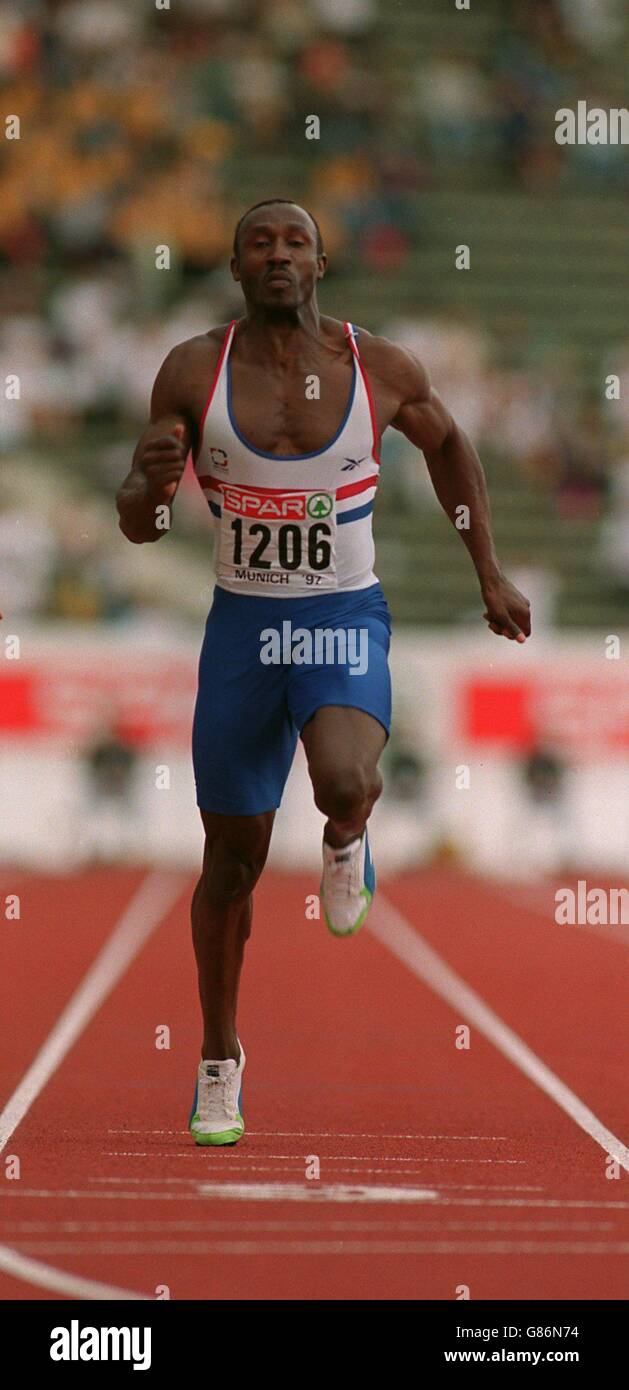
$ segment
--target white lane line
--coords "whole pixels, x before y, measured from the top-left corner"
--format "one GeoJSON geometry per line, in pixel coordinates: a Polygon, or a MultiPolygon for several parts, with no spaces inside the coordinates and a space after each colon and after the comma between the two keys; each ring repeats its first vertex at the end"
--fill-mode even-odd
{"type": "MultiPolygon", "coordinates": [[[[401,1168],[392,1173],[390,1169],[379,1167],[354,1167],[350,1165],[337,1164],[328,1166],[337,1174],[355,1174],[362,1178],[376,1174],[385,1176],[390,1179],[402,1176],[411,1176],[416,1179],[422,1177],[415,1168],[401,1168]]],[[[296,1169],[303,1169],[303,1163],[293,1163],[290,1168],[278,1169],[277,1165],[255,1164],[241,1164],[226,1160],[226,1166],[230,1172],[241,1171],[245,1173],[260,1172],[279,1174],[289,1176],[295,1173],[296,1169]]],[[[200,1159],[200,1166],[207,1166],[207,1160],[200,1159]]]]}
{"type": "MultiPolygon", "coordinates": [[[[379,1155],[369,1156],[349,1156],[345,1158],[339,1155],[328,1155],[322,1154],[318,1156],[321,1162],[346,1167],[348,1163],[357,1162],[363,1163],[384,1162],[427,1164],[440,1163],[449,1165],[458,1164],[473,1164],[525,1165],[528,1160],[481,1158],[439,1158],[435,1157],[419,1158],[411,1156],[394,1158],[379,1155]]],[[[200,1157],[195,1150],[187,1149],[183,1151],[168,1151],[164,1153],[153,1151],[104,1151],[104,1156],[165,1159],[182,1158],[196,1158],[200,1157]]],[[[290,1162],[292,1166],[303,1163],[303,1156],[299,1154],[291,1155],[274,1155],[258,1154],[248,1157],[250,1166],[254,1169],[256,1158],[263,1157],[270,1160],[290,1162]]],[[[226,1159],[230,1168],[237,1166],[244,1167],[249,1165],[240,1163],[235,1165],[229,1155],[226,1159]]]]}
{"type": "MultiPolygon", "coordinates": [[[[52,1199],[75,1200],[86,1200],[93,1203],[107,1200],[116,1202],[121,1200],[157,1202],[196,1202],[206,1194],[201,1190],[205,1185],[197,1180],[174,1180],[193,1190],[172,1190],[166,1191],[149,1187],[153,1179],[128,1177],[117,1181],[138,1185],[125,1189],[117,1186],[111,1190],[97,1191],[93,1189],[29,1189],[0,1192],[0,1199],[37,1198],[49,1203],[52,1199]]],[[[484,1207],[597,1210],[629,1211],[629,1201],[546,1198],[519,1198],[490,1196],[478,1197],[466,1197],[443,1195],[441,1187],[435,1192],[434,1203],[443,1207],[473,1206],[484,1207]]],[[[249,1185],[239,1184],[245,1191],[249,1191],[249,1185]]],[[[170,1179],[159,1179],[164,1186],[170,1179]]],[[[111,1179],[103,1178],[102,1183],[111,1182],[111,1179]]],[[[495,1189],[483,1189],[492,1194],[495,1189]]]]}
{"type": "Polygon", "coordinates": [[[373,935],[439,996],[491,1042],[498,1050],[547,1095],[587,1134],[629,1174],[629,1148],[601,1123],[595,1114],[537,1056],[528,1046],[446,963],[388,900],[380,894],[375,912],[367,920],[368,927],[373,935]]]}
{"type": "MultiPolygon", "coordinates": [[[[5,1245],[0,1245],[0,1269],[15,1279],[81,1300],[131,1300],[146,1301],[150,1296],[71,1274],[55,1268],[23,1254],[5,1245]]],[[[52,1242],[46,1247],[45,1243],[31,1243],[31,1248],[37,1245],[40,1253],[80,1253],[77,1251],[63,1251],[60,1243],[52,1242]]],[[[93,1245],[81,1253],[94,1254],[93,1245]]]]}
{"type": "MultiPolygon", "coordinates": [[[[390,1218],[386,1221],[345,1219],[338,1221],[320,1214],[317,1219],[317,1232],[384,1232],[388,1233],[446,1231],[486,1231],[537,1232],[552,1231],[569,1232],[614,1231],[614,1221],[568,1221],[564,1219],[543,1221],[517,1219],[501,1220],[445,1220],[439,1212],[437,1223],[431,1223],[424,1214],[411,1221],[390,1218]]],[[[30,1221],[11,1223],[15,1237],[42,1235],[58,1236],[62,1234],[84,1236],[91,1234],[141,1235],[187,1233],[199,1236],[204,1232],[233,1232],[233,1220],[171,1220],[164,1217],[158,1221],[30,1221]]],[[[285,1232],[304,1231],[312,1233],[313,1220],[254,1220],[239,1218],[238,1231],[259,1232],[285,1232]]]]}
{"type": "Polygon", "coordinates": [[[329,1137],[336,1139],[343,1137],[354,1139],[370,1138],[383,1140],[454,1140],[489,1141],[510,1142],[507,1136],[470,1135],[451,1135],[419,1134],[369,1133],[330,1131],[326,1132],[292,1131],[288,1132],[274,1131],[258,1131],[248,1130],[249,1136],[256,1135],[263,1137],[304,1137],[308,1138],[329,1137]]]}
{"type": "Polygon", "coordinates": [[[435,1190],[405,1186],[397,1187],[380,1185],[368,1186],[356,1184],[325,1184],[318,1181],[309,1183],[259,1182],[250,1183],[200,1182],[198,1188],[200,1196],[226,1200],[263,1201],[334,1202],[353,1203],[357,1202],[416,1203],[432,1202],[438,1199],[438,1194],[435,1190]]]}
{"type": "MultiPolygon", "coordinates": [[[[393,1255],[407,1257],[411,1255],[534,1255],[538,1256],[559,1255],[589,1256],[596,1255],[629,1255],[629,1242],[556,1241],[469,1240],[348,1241],[340,1238],[336,1240],[293,1241],[289,1240],[172,1241],[146,1242],[133,1241],[99,1242],[99,1252],[105,1256],[197,1256],[204,1260],[208,1254],[249,1257],[253,1255],[276,1256],[374,1256],[393,1255]]],[[[72,1255],[92,1255],[94,1248],[91,1243],[71,1242],[30,1242],[28,1246],[42,1253],[72,1255]]]]}
{"type": "MultiPolygon", "coordinates": [[[[348,1137],[354,1140],[365,1138],[392,1140],[439,1140],[509,1142],[508,1138],[504,1136],[471,1135],[395,1134],[344,1132],[335,1131],[329,1132],[293,1131],[288,1132],[276,1131],[262,1131],[246,1130],[249,1138],[253,1136],[278,1138],[285,1137],[310,1138],[330,1137],[335,1138],[348,1137]]],[[[109,1135],[135,1134],[148,1135],[170,1135],[174,1137],[180,1137],[189,1133],[187,1129],[107,1129],[109,1135]]]]}
{"type": "MultiPolygon", "coordinates": [[[[419,1174],[417,1168],[401,1168],[392,1173],[390,1169],[375,1166],[367,1168],[341,1164],[329,1165],[329,1170],[336,1175],[354,1174],[362,1178],[376,1174],[385,1176],[390,1179],[402,1176],[411,1176],[416,1179],[421,1179],[424,1175],[419,1174]]],[[[251,1164],[237,1163],[227,1157],[224,1163],[223,1170],[231,1173],[239,1171],[245,1173],[268,1173],[289,1177],[299,1170],[303,1171],[303,1161],[293,1163],[290,1167],[280,1168],[275,1164],[251,1164]]],[[[167,1181],[154,1174],[149,1178],[141,1178],[142,1182],[167,1181]]],[[[208,1167],[209,1160],[199,1155],[199,1170],[208,1167]]],[[[166,1159],[173,1157],[169,1154],[160,1156],[166,1159]]],[[[155,1155],[142,1155],[142,1157],[155,1157],[155,1155]]],[[[102,1182],[111,1180],[103,1177],[102,1182]]],[[[220,1171],[216,1166],[214,1171],[220,1171]]],[[[497,1190],[491,1187],[491,1191],[497,1190]]]]}
{"type": "Polygon", "coordinates": [[[123,912],[116,926],[58,1019],[51,1032],[15,1091],[0,1114],[0,1153],[5,1146],[39,1094],[136,956],[152,932],[174,904],[189,881],[185,876],[151,872],[143,881],[123,912]]]}
{"type": "MultiPolygon", "coordinates": [[[[91,1177],[87,1180],[99,1185],[110,1184],[144,1184],[157,1181],[162,1185],[181,1185],[185,1187],[196,1186],[199,1179],[191,1177],[161,1175],[158,1179],[127,1175],[123,1176],[105,1176],[98,1178],[91,1177]]],[[[475,1190],[493,1193],[502,1191],[517,1192],[542,1192],[546,1189],[541,1185],[523,1184],[493,1184],[489,1185],[470,1183],[442,1183],[438,1186],[440,1191],[450,1189],[457,1191],[475,1190]]],[[[3,1196],[21,1195],[17,1191],[0,1189],[0,1201],[3,1196]]],[[[233,1166],[232,1161],[227,1160],[225,1168],[231,1171],[233,1166]]],[[[62,1190],[59,1195],[64,1196],[62,1190]]]]}

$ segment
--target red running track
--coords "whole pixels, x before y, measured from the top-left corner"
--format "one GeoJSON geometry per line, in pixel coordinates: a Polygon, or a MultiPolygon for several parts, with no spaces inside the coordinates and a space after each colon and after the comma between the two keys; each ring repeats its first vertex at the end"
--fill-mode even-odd
{"type": "MultiPolygon", "coordinates": [[[[618,1139],[627,1143],[626,1010],[627,933],[555,926],[551,890],[505,891],[454,871],[430,870],[389,881],[372,912],[378,935],[365,928],[354,940],[338,941],[304,914],[312,879],[267,872],[259,888],[241,995],[240,1033],[248,1058],[243,1097],[247,1135],[234,1149],[198,1151],[185,1131],[200,1038],[188,920],[189,882],[39,1092],[4,1147],[0,1162],[0,1298],[66,1298],[65,1275],[152,1297],[219,1299],[455,1299],[467,1285],[471,1299],[626,1299],[629,1293],[629,1178],[624,1168],[613,1178],[604,1149],[472,1024],[468,1050],[455,1045],[464,1014],[416,975],[387,945],[392,906],[459,976],[618,1139]],[[170,1029],[170,1049],[155,1048],[156,1028],[170,1029]]],[[[21,894],[21,921],[4,923],[0,937],[0,1004],[4,1038],[0,1109],[13,1094],[146,875],[132,870],[99,869],[59,880],[3,873],[2,891],[21,894]]],[[[99,1296],[86,1281],[83,1297],[99,1296]]]]}

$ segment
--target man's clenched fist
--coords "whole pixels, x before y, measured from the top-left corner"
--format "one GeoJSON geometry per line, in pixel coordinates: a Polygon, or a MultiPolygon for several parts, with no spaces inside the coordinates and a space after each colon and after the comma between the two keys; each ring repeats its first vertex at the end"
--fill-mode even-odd
{"type": "Polygon", "coordinates": [[[146,478],[149,495],[156,503],[169,501],[174,495],[184,471],[188,449],[184,441],[185,430],[183,425],[176,424],[170,434],[146,442],[136,465],[146,478]]]}
{"type": "Polygon", "coordinates": [[[492,632],[522,644],[531,633],[530,603],[521,592],[500,572],[482,585],[482,592],[487,608],[483,615],[492,632]]]}

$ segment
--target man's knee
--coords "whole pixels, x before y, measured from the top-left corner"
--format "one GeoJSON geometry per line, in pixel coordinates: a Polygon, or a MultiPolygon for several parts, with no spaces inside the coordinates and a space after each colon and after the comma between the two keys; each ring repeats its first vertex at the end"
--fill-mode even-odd
{"type": "Polygon", "coordinates": [[[313,786],[315,802],[319,810],[331,820],[341,823],[349,822],[355,817],[370,811],[382,788],[382,780],[378,769],[368,769],[356,764],[347,766],[329,767],[313,775],[313,786]]]}
{"type": "Polygon", "coordinates": [[[270,838],[270,827],[266,816],[246,817],[246,824],[237,826],[231,825],[207,835],[202,877],[204,891],[210,900],[215,902],[230,903],[246,900],[257,883],[266,862],[270,838]]]}

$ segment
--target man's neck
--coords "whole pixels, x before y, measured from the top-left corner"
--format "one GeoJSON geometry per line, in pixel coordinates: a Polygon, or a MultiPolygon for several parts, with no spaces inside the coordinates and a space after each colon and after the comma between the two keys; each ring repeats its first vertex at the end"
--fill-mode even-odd
{"type": "Polygon", "coordinates": [[[268,361],[281,366],[292,364],[303,354],[303,350],[321,337],[321,319],[316,301],[310,301],[296,309],[271,311],[264,309],[248,308],[245,323],[240,332],[246,335],[248,351],[259,361],[268,361]]]}

